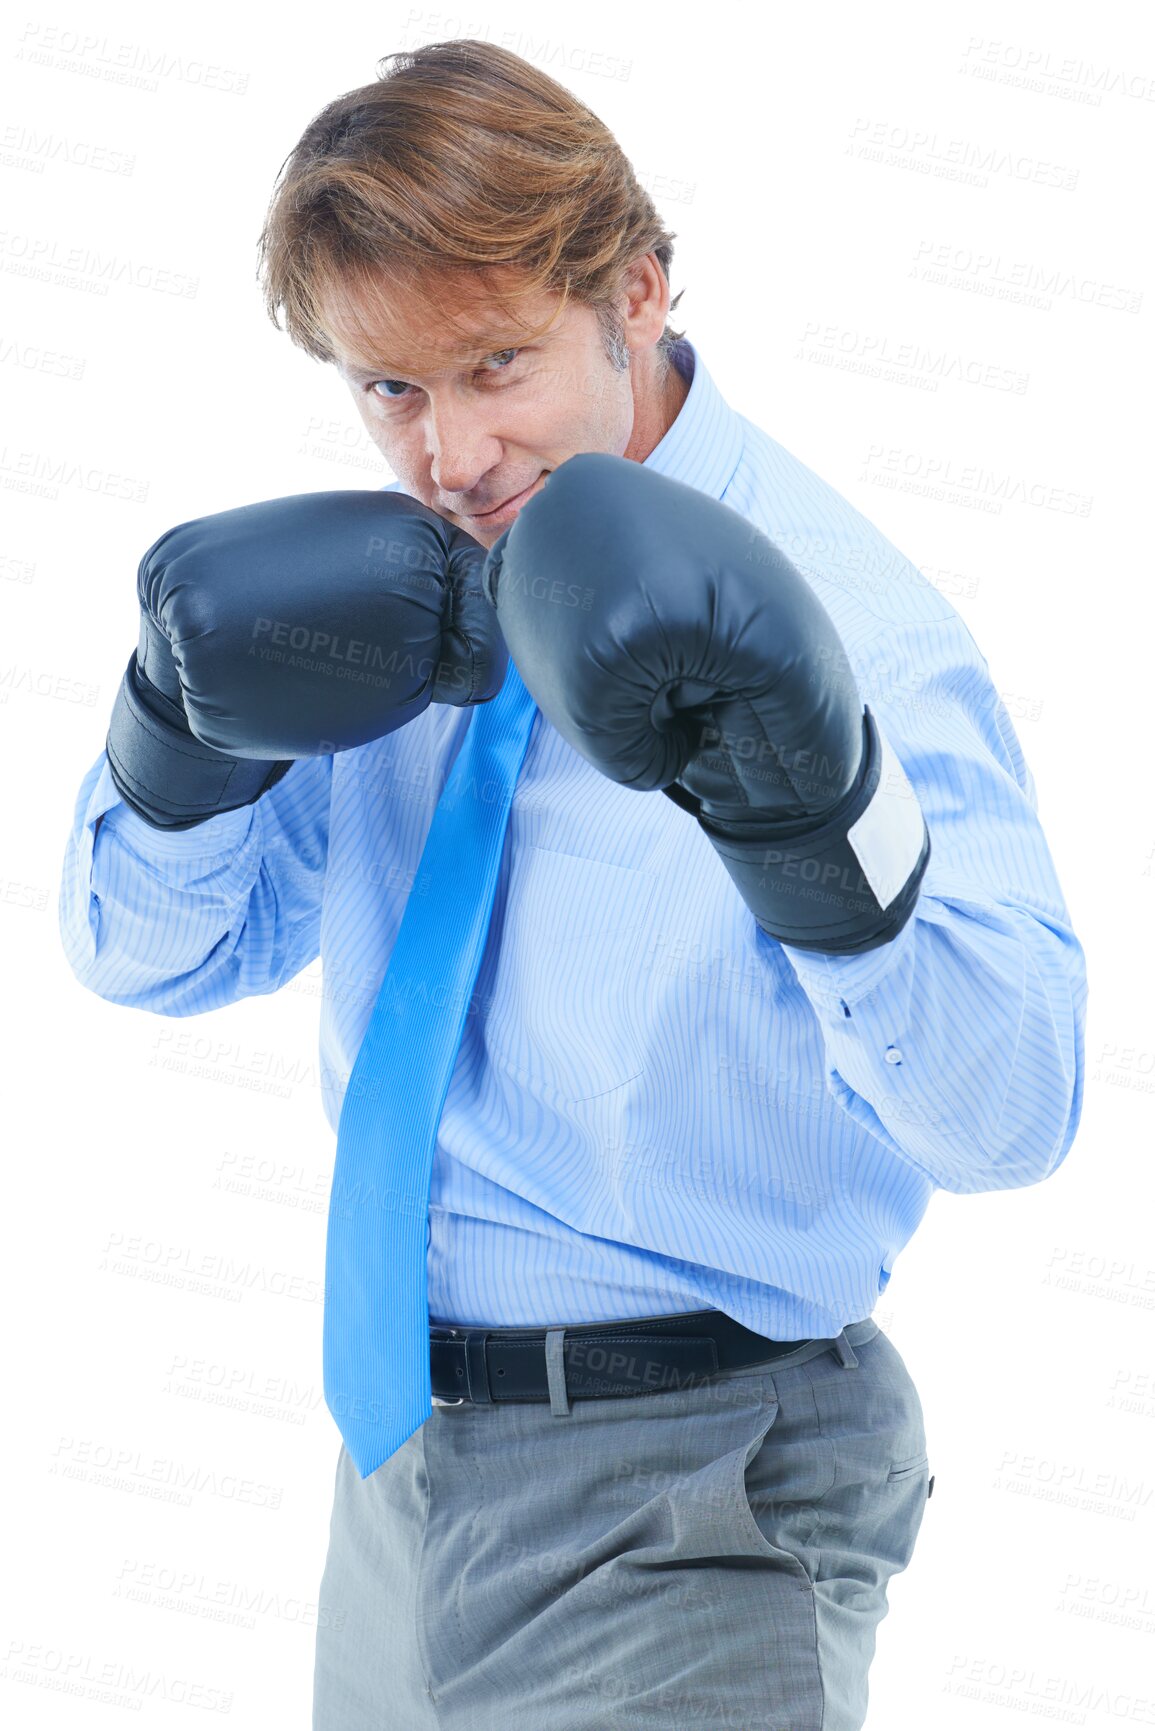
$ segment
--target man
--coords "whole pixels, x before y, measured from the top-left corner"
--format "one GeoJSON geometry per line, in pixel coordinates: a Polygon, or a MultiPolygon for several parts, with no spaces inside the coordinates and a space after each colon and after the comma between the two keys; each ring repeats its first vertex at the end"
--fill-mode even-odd
{"type": "MultiPolygon", "coordinates": [[[[869,1315],[936,1187],[963,1193],[1041,1182],[1071,1147],[1081,1111],[1085,975],[1014,730],[969,634],[952,609],[850,504],[720,396],[696,347],[668,330],[670,239],[601,123],[560,86],[501,49],[470,41],[424,48],[315,118],[287,163],[261,242],[267,302],[300,345],[338,370],[396,481],[380,495],[306,495],[173,531],[206,596],[262,585],[261,649],[290,645],[297,612],[376,581],[334,556],[339,516],[376,497],[423,574],[438,536],[437,618],[475,599],[449,580],[474,543],[491,551],[481,583],[559,725],[576,678],[595,664],[611,703],[632,684],[613,623],[643,594],[673,654],[694,643],[705,595],[790,594],[828,640],[798,645],[818,712],[847,706],[888,766],[868,809],[899,877],[853,942],[827,940],[825,899],[806,885],[802,842],[755,878],[703,820],[711,762],[738,772],[743,740],[690,741],[665,799],[536,712],[510,808],[485,944],[438,1125],[426,1223],[432,1409],[387,1459],[341,1447],[316,1653],[316,1731],[727,1726],[858,1729],[888,1580],[910,1562],[931,1485],[921,1403],[904,1363],[869,1315]],[[746,524],[744,559],[669,580],[685,539],[666,511],[695,502],[708,547],[746,524]],[[636,560],[623,561],[589,526],[641,526],[636,560]],[[275,612],[287,559],[256,556],[295,547],[293,604],[275,612]],[[625,462],[592,485],[589,452],[625,462]],[[547,600],[532,617],[518,608],[541,579],[547,600]],[[548,625],[556,661],[522,627],[548,625]],[[540,559],[518,538],[543,524],[540,559]],[[797,943],[772,936],[784,907],[797,943]]],[[[201,621],[176,633],[181,591],[156,545],[142,565],[143,643],[101,758],[83,781],[66,862],[61,927],[73,970],[100,995],[167,1014],[191,1014],[281,986],[320,953],[326,966],[321,1038],[328,1121],[345,1132],[346,1088],[423,878],[441,797],[502,682],[501,650],[476,612],[465,637],[477,678],[464,697],[428,676],[416,694],[330,693],[286,652],[219,689],[201,621]],[[233,793],[173,791],[199,741],[224,756],[233,793]]],[[[862,767],[799,750],[790,767],[799,798],[862,767]]],[[[431,660],[460,672],[445,638],[431,660]]]]}

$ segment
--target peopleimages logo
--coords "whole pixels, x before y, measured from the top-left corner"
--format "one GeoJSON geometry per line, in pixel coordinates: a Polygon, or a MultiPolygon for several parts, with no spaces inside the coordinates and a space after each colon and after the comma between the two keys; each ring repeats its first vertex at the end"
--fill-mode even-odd
{"type": "Polygon", "coordinates": [[[132,175],[137,158],[118,149],[80,138],[74,138],[15,122],[0,128],[0,164],[42,174],[47,163],[60,163],[112,174],[132,175]]]}
{"type": "Polygon", "coordinates": [[[1142,305],[1143,291],[1080,274],[1073,270],[1029,260],[1016,259],[948,242],[919,240],[910,274],[939,286],[955,286],[992,297],[1029,301],[1033,296],[1044,311],[1049,309],[1054,297],[1064,296],[1079,304],[1137,313],[1142,305]]]}
{"type": "Polygon", "coordinates": [[[935,130],[860,117],[853,124],[844,154],[986,188],[992,175],[1052,188],[1075,191],[1080,173],[1079,169],[1040,159],[1027,152],[1017,152],[962,138],[941,137],[935,130]]]}
{"type": "Polygon", "coordinates": [[[1155,101],[1155,75],[1125,71],[1120,68],[1055,54],[1048,50],[971,35],[957,71],[970,76],[1100,107],[1103,94],[1123,96],[1138,101],[1155,101]]]}
{"type": "Polygon", "coordinates": [[[55,236],[30,234],[14,230],[0,230],[0,268],[8,274],[28,277],[102,296],[107,294],[110,285],[122,285],[182,298],[196,298],[200,279],[144,260],[123,257],[81,244],[71,245],[55,236]]]}
{"type": "Polygon", "coordinates": [[[958,501],[967,496],[983,508],[997,514],[1005,503],[1017,503],[1089,518],[1093,505],[1093,496],[1083,495],[1068,488],[970,463],[956,464],[952,457],[889,446],[875,442],[870,445],[864,459],[867,466],[858,478],[880,486],[914,482],[919,491],[931,490],[930,496],[958,501]]]}
{"type": "Polygon", "coordinates": [[[813,320],[806,322],[793,358],[911,386],[934,393],[943,380],[1022,395],[1026,394],[1030,374],[956,351],[935,348],[912,340],[893,338],[885,332],[871,332],[813,320]]]}
{"type": "Polygon", "coordinates": [[[247,88],[248,74],[193,57],[64,27],[27,21],[14,58],[19,60],[155,93],[163,78],[228,94],[243,95],[247,88]]]}

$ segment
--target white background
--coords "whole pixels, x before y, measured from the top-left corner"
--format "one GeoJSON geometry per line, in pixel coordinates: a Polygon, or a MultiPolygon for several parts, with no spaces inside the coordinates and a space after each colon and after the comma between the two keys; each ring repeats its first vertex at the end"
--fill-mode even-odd
{"type": "Polygon", "coordinates": [[[881,6],[651,8],[488,5],[452,13],[352,1],[294,16],[211,1],[177,16],[133,5],[17,11],[4,27],[3,275],[0,728],[5,747],[0,923],[8,969],[5,1339],[3,1687],[10,1724],[48,1726],[188,1723],[174,1683],[244,1726],[308,1727],[315,1620],[339,1437],[321,1397],[321,1286],[331,1137],[316,1088],[317,966],[280,993],[186,1022],[111,1006],[78,987],[59,948],[56,907],[63,847],[80,778],[101,751],[114,693],[137,634],[136,562],[171,524],[255,499],[387,479],[340,382],[268,323],[255,280],[255,243],[278,168],[310,117],[336,94],[371,81],[381,54],[454,35],[500,40],[568,85],[610,125],[674,229],[676,313],[725,397],[838,488],[952,599],[988,660],[1037,780],[1041,816],[1092,979],[1084,1118],[1066,1164],[1041,1187],[977,1196],[937,1195],[876,1311],[920,1388],[936,1482],[910,1570],[894,1579],[871,1678],[870,1727],[1013,1725],[1015,1712],[1093,1728],[1155,1723],[1152,1673],[1155,1395],[1150,1159],[1155,1068],[1150,939],[1155,890],[1148,651],[1151,344],[1150,182],[1155,115],[1155,29],[1136,7],[881,6]],[[105,1666],[157,1680],[109,1706],[95,1683],[105,1666]],[[240,1085],[255,1054],[270,1054],[282,1081],[264,1094],[240,1085]],[[205,1487],[166,1501],[149,1488],[189,1476],[205,1487]],[[197,1076],[206,1056],[226,1080],[197,1076]]]}

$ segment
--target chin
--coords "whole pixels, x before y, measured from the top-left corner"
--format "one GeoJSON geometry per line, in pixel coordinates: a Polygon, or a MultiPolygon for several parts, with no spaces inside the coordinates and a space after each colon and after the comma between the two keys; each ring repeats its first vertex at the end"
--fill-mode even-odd
{"type": "Polygon", "coordinates": [[[474,525],[468,517],[455,519],[461,529],[480,545],[487,549],[491,548],[503,531],[497,530],[483,530],[474,525]]]}

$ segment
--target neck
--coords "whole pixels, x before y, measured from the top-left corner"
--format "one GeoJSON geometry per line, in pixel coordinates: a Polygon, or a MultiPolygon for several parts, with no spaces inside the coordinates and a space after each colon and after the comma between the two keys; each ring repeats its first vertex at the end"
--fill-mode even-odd
{"type": "Polygon", "coordinates": [[[671,362],[662,384],[657,382],[658,360],[656,350],[651,359],[650,375],[644,388],[634,385],[635,412],[633,428],[624,455],[627,459],[643,462],[653,451],[677,418],[689,392],[689,384],[671,362]]]}

